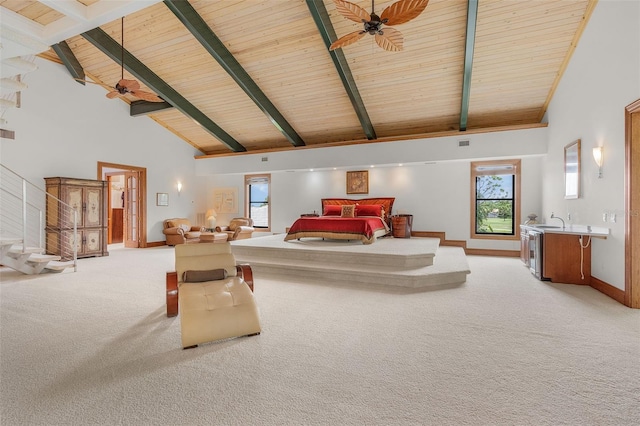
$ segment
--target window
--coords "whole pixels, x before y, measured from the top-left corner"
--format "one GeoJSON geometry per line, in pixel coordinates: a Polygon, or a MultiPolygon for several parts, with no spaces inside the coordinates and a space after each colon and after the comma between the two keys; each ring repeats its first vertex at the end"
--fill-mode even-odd
{"type": "Polygon", "coordinates": [[[521,164],[520,160],[497,160],[497,161],[471,162],[471,213],[471,238],[508,239],[518,239],[517,225],[520,221],[520,174],[521,164]]]}
{"type": "Polygon", "coordinates": [[[264,174],[262,175],[245,175],[245,188],[246,194],[245,198],[247,202],[245,210],[247,216],[253,219],[254,227],[258,229],[270,230],[270,174],[264,174]]]}

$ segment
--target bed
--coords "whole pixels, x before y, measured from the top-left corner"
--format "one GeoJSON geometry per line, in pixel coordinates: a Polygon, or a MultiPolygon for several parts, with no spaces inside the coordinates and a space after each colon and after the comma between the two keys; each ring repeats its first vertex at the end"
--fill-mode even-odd
{"type": "Polygon", "coordinates": [[[303,216],[295,221],[285,237],[285,241],[296,240],[303,238],[314,238],[348,240],[359,240],[366,244],[371,244],[380,237],[386,235],[390,232],[389,219],[395,198],[386,197],[380,198],[357,199],[333,198],[322,199],[322,215],[317,217],[303,216]]]}

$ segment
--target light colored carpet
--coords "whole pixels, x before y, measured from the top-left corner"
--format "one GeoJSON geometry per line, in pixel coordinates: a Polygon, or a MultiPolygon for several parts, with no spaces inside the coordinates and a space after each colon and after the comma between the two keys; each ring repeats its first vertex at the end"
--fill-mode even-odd
{"type": "Polygon", "coordinates": [[[640,425],[640,311],[628,309],[590,288],[536,281],[517,258],[468,257],[471,272],[464,285],[421,292],[313,282],[299,282],[256,276],[256,294],[264,331],[260,336],[230,340],[185,351],[180,348],[179,318],[165,318],[164,273],[173,268],[173,248],[126,249],[110,246],[110,257],[79,260],[79,272],[26,277],[3,268],[0,272],[1,325],[0,329],[1,425],[361,425],[640,425]]]}

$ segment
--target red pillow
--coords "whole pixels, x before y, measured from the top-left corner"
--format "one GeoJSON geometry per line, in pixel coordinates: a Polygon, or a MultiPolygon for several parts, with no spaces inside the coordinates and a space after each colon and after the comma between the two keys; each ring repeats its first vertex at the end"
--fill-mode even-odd
{"type": "Polygon", "coordinates": [[[323,215],[326,216],[341,216],[342,212],[342,206],[340,205],[325,205],[324,208],[323,215]]]}
{"type": "Polygon", "coordinates": [[[383,206],[379,204],[374,204],[370,205],[356,205],[356,216],[369,216],[382,217],[383,213],[383,206]]]}

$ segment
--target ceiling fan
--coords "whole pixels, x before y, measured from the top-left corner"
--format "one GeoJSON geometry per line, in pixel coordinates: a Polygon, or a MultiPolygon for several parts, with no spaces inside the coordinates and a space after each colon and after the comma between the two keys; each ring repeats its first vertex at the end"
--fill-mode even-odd
{"type": "Polygon", "coordinates": [[[100,85],[110,90],[106,97],[111,99],[129,94],[139,99],[151,102],[165,102],[162,98],[153,93],[140,90],[140,85],[136,80],[124,79],[124,16],[121,19],[121,79],[112,87],[102,83],[88,81],[80,79],[76,79],[76,80],[100,85]]]}
{"type": "Polygon", "coordinates": [[[333,50],[347,46],[359,40],[366,34],[374,35],[376,43],[382,48],[388,51],[399,51],[403,50],[403,37],[401,33],[393,28],[389,27],[383,27],[383,25],[397,25],[405,23],[413,19],[422,13],[426,7],[429,0],[400,0],[392,4],[384,10],[380,16],[376,15],[374,11],[374,0],[372,0],[372,5],[370,14],[364,9],[357,5],[345,0],[334,0],[337,10],[346,18],[356,22],[364,24],[364,29],[350,33],[340,38],[330,45],[329,50],[333,50]]]}

